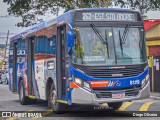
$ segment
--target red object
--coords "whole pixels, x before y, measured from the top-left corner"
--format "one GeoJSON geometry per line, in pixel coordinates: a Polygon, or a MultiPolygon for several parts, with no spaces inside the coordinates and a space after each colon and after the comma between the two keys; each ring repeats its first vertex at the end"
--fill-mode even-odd
{"type": "Polygon", "coordinates": [[[144,20],[144,27],[145,31],[147,31],[158,24],[160,24],[160,20],[144,20]]]}
{"type": "Polygon", "coordinates": [[[150,46],[149,49],[149,56],[160,56],[160,47],[158,46],[150,46]]]}

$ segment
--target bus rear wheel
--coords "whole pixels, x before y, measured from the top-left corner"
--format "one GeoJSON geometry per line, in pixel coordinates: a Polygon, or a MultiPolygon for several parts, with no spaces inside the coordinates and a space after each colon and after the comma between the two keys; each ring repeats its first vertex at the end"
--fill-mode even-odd
{"type": "Polygon", "coordinates": [[[49,102],[51,106],[55,113],[63,113],[65,110],[65,104],[59,103],[57,101],[57,92],[55,88],[54,84],[53,82],[50,88],[49,95],[49,102]]]}
{"type": "Polygon", "coordinates": [[[29,98],[25,96],[24,92],[25,94],[24,87],[22,80],[21,79],[19,86],[19,98],[20,104],[25,105],[29,103],[29,98]]]}
{"type": "Polygon", "coordinates": [[[115,110],[121,107],[123,102],[116,102],[112,103],[108,103],[108,106],[115,110]]]}

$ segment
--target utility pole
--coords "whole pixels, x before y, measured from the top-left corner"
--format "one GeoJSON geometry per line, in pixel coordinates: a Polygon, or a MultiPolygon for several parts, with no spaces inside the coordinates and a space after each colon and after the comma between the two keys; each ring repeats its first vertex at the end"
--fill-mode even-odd
{"type": "Polygon", "coordinates": [[[56,0],[57,5],[56,12],[56,16],[60,15],[59,14],[59,11],[58,0],[56,0]]]}
{"type": "Polygon", "coordinates": [[[3,65],[2,69],[6,68],[5,67],[6,61],[5,61],[7,49],[8,42],[9,36],[9,30],[8,30],[6,43],[5,47],[5,51],[3,61],[3,65]],[[4,65],[4,63],[5,63],[5,64],[4,65]]]}

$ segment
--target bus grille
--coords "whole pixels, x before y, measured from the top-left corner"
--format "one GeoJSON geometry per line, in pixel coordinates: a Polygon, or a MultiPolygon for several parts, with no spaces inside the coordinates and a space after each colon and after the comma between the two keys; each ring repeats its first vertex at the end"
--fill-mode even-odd
{"type": "Polygon", "coordinates": [[[112,78],[121,77],[125,77],[136,76],[142,73],[144,70],[142,67],[135,67],[137,68],[133,67],[135,68],[128,68],[114,69],[103,69],[105,68],[101,69],[91,69],[88,71],[88,75],[96,78],[112,78]]]}
{"type": "MultiPolygon", "coordinates": [[[[105,90],[101,91],[103,90],[96,90],[92,91],[94,92],[97,98],[112,98],[112,92],[114,91],[109,91],[105,90]]],[[[126,90],[122,90],[125,92],[125,97],[133,97],[138,95],[139,93],[139,89],[130,89],[126,90]]],[[[115,90],[114,92],[116,92],[115,90]]],[[[119,92],[118,90],[117,92],[119,92]]]]}

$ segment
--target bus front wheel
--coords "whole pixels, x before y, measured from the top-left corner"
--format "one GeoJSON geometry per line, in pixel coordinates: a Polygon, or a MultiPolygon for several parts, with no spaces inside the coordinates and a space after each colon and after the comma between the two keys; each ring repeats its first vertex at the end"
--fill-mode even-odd
{"type": "Polygon", "coordinates": [[[117,102],[113,103],[108,103],[108,106],[115,110],[121,107],[123,102],[117,102]]]}
{"type": "Polygon", "coordinates": [[[53,82],[50,88],[49,98],[49,102],[55,113],[61,113],[65,111],[65,105],[61,103],[58,103],[57,100],[57,92],[55,88],[54,84],[53,82]]]}

